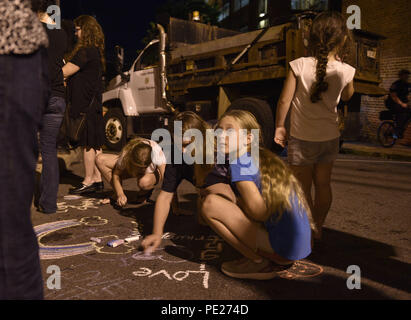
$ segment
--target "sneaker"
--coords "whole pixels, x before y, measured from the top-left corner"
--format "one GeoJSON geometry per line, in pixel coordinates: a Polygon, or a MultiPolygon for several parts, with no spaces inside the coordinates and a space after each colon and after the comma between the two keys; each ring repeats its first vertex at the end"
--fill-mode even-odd
{"type": "Polygon", "coordinates": [[[223,273],[231,277],[236,278],[244,279],[267,280],[271,279],[275,277],[277,272],[268,259],[262,258],[262,262],[258,263],[251,260],[247,258],[241,258],[243,259],[223,263],[221,269],[223,273]]]}

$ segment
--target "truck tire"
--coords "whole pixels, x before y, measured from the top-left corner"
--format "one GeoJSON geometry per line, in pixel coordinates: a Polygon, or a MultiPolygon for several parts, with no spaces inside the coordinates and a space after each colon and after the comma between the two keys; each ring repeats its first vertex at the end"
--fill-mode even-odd
{"type": "Polygon", "coordinates": [[[119,151],[123,148],[126,143],[127,129],[126,119],[123,112],[120,108],[109,108],[107,112],[104,116],[104,123],[105,143],[106,147],[111,150],[115,151],[119,151]]]}
{"type": "Polygon", "coordinates": [[[228,109],[228,111],[233,110],[243,110],[248,111],[254,115],[261,127],[263,139],[264,147],[271,150],[273,142],[274,132],[274,122],[273,115],[271,109],[269,105],[266,101],[255,98],[240,98],[232,103],[228,109]]]}

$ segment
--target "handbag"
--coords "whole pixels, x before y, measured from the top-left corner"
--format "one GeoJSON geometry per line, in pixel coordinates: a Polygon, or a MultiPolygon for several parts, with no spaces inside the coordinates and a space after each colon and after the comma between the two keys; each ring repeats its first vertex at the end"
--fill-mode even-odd
{"type": "Polygon", "coordinates": [[[74,119],[70,117],[71,103],[68,103],[65,112],[62,124],[60,130],[61,135],[65,136],[70,142],[79,142],[82,134],[86,126],[87,112],[93,104],[95,96],[94,95],[88,107],[84,112],[80,113],[80,116],[74,119]]]}

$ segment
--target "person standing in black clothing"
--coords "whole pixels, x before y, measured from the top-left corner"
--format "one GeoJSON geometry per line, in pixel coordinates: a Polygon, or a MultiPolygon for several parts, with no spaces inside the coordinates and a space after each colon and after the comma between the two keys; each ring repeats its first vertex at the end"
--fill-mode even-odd
{"type": "Polygon", "coordinates": [[[32,11],[28,0],[1,0],[0,5],[0,142],[0,286],[0,300],[7,299],[43,299],[43,282],[39,256],[39,249],[37,240],[30,217],[35,181],[35,171],[38,155],[38,144],[37,133],[40,126],[42,115],[45,110],[49,96],[48,73],[46,50],[48,43],[47,35],[37,17],[32,11]]]}
{"type": "Polygon", "coordinates": [[[65,98],[65,89],[62,68],[64,64],[63,57],[67,47],[67,36],[64,30],[55,28],[55,22],[50,18],[46,12],[48,7],[56,4],[54,0],[32,0],[32,8],[37,14],[48,36],[49,41],[48,56],[49,76],[51,93],[46,111],[42,118],[40,133],[40,148],[43,167],[40,182],[40,199],[35,204],[40,212],[47,213],[55,213],[57,209],[57,197],[59,182],[59,170],[57,154],[57,139],[59,131],[64,115],[66,105],[65,98]]]}
{"type": "Polygon", "coordinates": [[[399,71],[399,80],[395,81],[392,85],[391,84],[389,97],[387,98],[386,103],[387,108],[393,111],[397,122],[396,131],[397,138],[402,138],[405,129],[405,125],[408,119],[408,115],[410,111],[408,104],[408,96],[410,92],[410,84],[408,80],[410,72],[411,71],[403,69],[399,71]]]}
{"type": "Polygon", "coordinates": [[[71,105],[69,116],[74,119],[80,116],[80,113],[86,113],[86,126],[78,145],[83,147],[83,158],[85,170],[85,176],[80,186],[69,191],[73,194],[83,194],[103,190],[104,186],[100,172],[95,163],[96,156],[101,153],[101,148],[104,143],[104,127],[102,111],[102,74],[105,68],[104,47],[104,35],[101,27],[96,20],[96,19],[90,16],[82,15],[74,20],[78,42],[73,51],[69,56],[69,61],[63,68],[64,77],[68,78],[68,100],[71,105]]]}

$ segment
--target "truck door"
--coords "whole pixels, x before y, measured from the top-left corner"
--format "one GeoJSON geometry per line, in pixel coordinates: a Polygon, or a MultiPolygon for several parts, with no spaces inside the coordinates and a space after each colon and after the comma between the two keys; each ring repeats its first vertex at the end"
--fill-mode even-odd
{"type": "Polygon", "coordinates": [[[164,111],[161,105],[160,79],[159,56],[159,46],[158,42],[152,42],[146,47],[137,59],[132,67],[130,79],[130,86],[139,114],[145,114],[149,113],[162,112],[164,111]]]}

